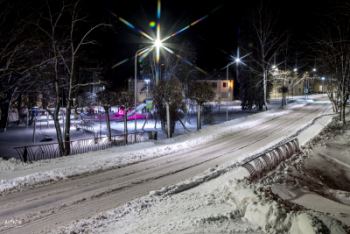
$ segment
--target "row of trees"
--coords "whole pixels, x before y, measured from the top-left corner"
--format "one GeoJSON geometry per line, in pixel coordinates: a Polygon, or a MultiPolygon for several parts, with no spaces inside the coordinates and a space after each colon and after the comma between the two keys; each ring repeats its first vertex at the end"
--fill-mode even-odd
{"type": "Polygon", "coordinates": [[[349,12],[350,8],[350,3],[347,1],[333,1],[324,6],[323,10],[320,15],[320,25],[318,29],[318,35],[310,45],[318,59],[323,66],[319,69],[326,75],[327,93],[330,100],[331,100],[334,112],[339,112],[341,121],[345,124],[345,111],[346,105],[349,99],[350,83],[350,16],[349,12]]]}
{"type": "MultiPolygon", "coordinates": [[[[78,111],[78,107],[91,104],[91,96],[87,94],[86,89],[90,85],[107,84],[100,72],[106,65],[106,61],[94,60],[95,51],[100,51],[96,35],[108,29],[113,29],[112,25],[102,18],[99,22],[88,12],[86,6],[79,0],[63,1],[43,0],[36,5],[14,4],[8,0],[0,0],[0,5],[3,10],[0,16],[1,45],[0,60],[1,103],[2,125],[7,126],[10,107],[17,106],[19,116],[21,112],[21,108],[25,106],[29,109],[36,104],[38,94],[42,95],[42,105],[53,118],[56,130],[58,142],[70,142],[70,116],[73,110],[78,111]],[[66,107],[65,115],[66,119],[63,138],[59,122],[60,107],[66,107]],[[23,17],[18,17],[19,13],[23,17]]],[[[189,96],[189,83],[196,75],[198,71],[181,60],[173,54],[162,56],[164,65],[163,69],[164,79],[154,91],[154,95],[157,99],[157,107],[162,123],[162,128],[168,132],[169,137],[174,130],[175,121],[179,120],[177,112],[183,103],[182,99],[189,96]],[[168,129],[164,126],[168,122],[168,129]]],[[[103,106],[108,117],[109,107],[117,105],[126,112],[133,107],[133,93],[127,92],[114,93],[106,90],[98,93],[95,101],[103,106]]],[[[189,42],[184,42],[178,49],[181,56],[194,64],[196,57],[194,49],[189,42]]],[[[152,54],[144,64],[149,73],[154,73],[154,58],[152,54]]],[[[59,144],[62,156],[70,153],[69,144],[59,144]]],[[[111,136],[109,118],[106,117],[108,136],[111,136]]],[[[209,94],[213,93],[213,89],[208,89],[209,94]]],[[[198,101],[201,105],[203,97],[198,101]]],[[[126,114],[124,121],[126,127],[126,114]]],[[[127,134],[127,126],[124,133],[127,134]]]]}
{"type": "MultiPolygon", "coordinates": [[[[0,43],[0,82],[1,110],[2,114],[1,123],[6,129],[10,107],[16,104],[19,116],[24,102],[28,108],[34,105],[35,97],[39,94],[43,95],[42,100],[42,106],[52,115],[55,125],[58,142],[70,141],[70,121],[65,122],[65,130],[63,139],[58,118],[61,106],[66,105],[66,120],[70,119],[74,99],[78,100],[79,94],[86,92],[85,87],[95,84],[106,83],[102,79],[100,72],[106,64],[104,60],[96,60],[96,51],[101,51],[97,40],[96,33],[102,33],[107,29],[111,29],[112,25],[103,19],[97,21],[88,10],[87,3],[79,0],[62,1],[45,0],[29,5],[25,1],[16,3],[8,0],[0,0],[0,6],[2,10],[0,16],[0,32],[1,36],[0,43]]],[[[70,151],[69,144],[59,144],[61,154],[66,155],[70,151]]]]}
{"type": "Polygon", "coordinates": [[[238,74],[239,72],[240,93],[239,93],[243,109],[250,109],[255,106],[261,109],[268,110],[269,94],[273,87],[272,80],[277,79],[284,81],[281,89],[282,95],[282,106],[287,104],[286,99],[287,93],[294,91],[294,86],[307,77],[297,70],[297,55],[290,52],[304,45],[303,64],[312,64],[311,66],[304,65],[304,71],[313,72],[313,77],[319,78],[324,77],[328,96],[332,103],[333,111],[340,114],[340,119],[345,124],[345,111],[346,105],[349,99],[350,83],[350,2],[341,0],[339,1],[330,1],[325,4],[321,5],[315,20],[318,24],[316,32],[308,37],[304,37],[302,42],[297,45],[291,45],[293,35],[278,22],[284,22],[279,20],[278,13],[267,1],[261,1],[249,11],[242,24],[242,37],[240,43],[240,47],[244,54],[250,54],[244,60],[247,66],[239,66],[238,74]],[[276,72],[276,59],[283,68],[276,72]]]}

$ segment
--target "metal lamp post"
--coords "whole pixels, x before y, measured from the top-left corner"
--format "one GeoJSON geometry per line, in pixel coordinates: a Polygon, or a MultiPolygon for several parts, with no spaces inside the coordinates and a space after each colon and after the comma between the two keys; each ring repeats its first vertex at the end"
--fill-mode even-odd
{"type": "Polygon", "coordinates": [[[324,93],[324,83],[325,77],[323,77],[321,78],[322,82],[322,93],[324,93]]]}
{"type": "MultiPolygon", "coordinates": [[[[135,139],[135,143],[136,143],[137,131],[137,57],[138,55],[143,53],[149,50],[150,48],[151,47],[147,47],[139,50],[135,53],[134,61],[135,71],[135,82],[134,86],[135,94],[135,116],[135,131],[134,135],[135,139]]],[[[154,46],[158,49],[156,50],[159,51],[159,47],[163,45],[162,44],[160,40],[156,40],[154,43],[154,46]]],[[[157,64],[156,78],[156,82],[158,82],[158,66],[157,64]]],[[[157,57],[159,57],[158,55],[157,57]]]]}
{"type": "Polygon", "coordinates": [[[233,62],[231,62],[227,64],[226,71],[226,75],[227,89],[226,98],[227,100],[226,105],[227,103],[226,112],[226,121],[228,121],[228,103],[229,85],[228,81],[229,71],[229,66],[236,62],[236,75],[238,79],[238,64],[240,61],[240,59],[238,58],[233,62]]]}
{"type": "MultiPolygon", "coordinates": [[[[134,86],[135,106],[135,132],[134,134],[135,138],[135,142],[136,144],[137,130],[137,57],[140,52],[145,52],[149,50],[149,48],[143,48],[139,50],[135,53],[134,62],[135,60],[135,75],[134,82],[135,80],[134,86]]],[[[126,114],[125,111],[124,114],[126,114]]]]}

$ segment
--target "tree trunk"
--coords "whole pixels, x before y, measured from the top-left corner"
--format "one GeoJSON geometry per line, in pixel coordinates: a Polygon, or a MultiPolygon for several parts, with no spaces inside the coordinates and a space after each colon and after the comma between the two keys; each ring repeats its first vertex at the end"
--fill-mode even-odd
{"type": "Polygon", "coordinates": [[[110,126],[109,111],[109,107],[104,107],[105,111],[106,120],[107,128],[107,132],[109,141],[111,141],[111,131],[110,126]]]}
{"type": "Polygon", "coordinates": [[[128,138],[127,140],[128,135],[127,120],[127,112],[128,111],[124,110],[124,130],[125,144],[129,143],[128,142],[128,138]]]}
{"type": "Polygon", "coordinates": [[[171,138],[171,134],[170,121],[170,116],[169,105],[170,104],[166,103],[166,107],[167,123],[167,138],[171,138]]]}
{"type": "Polygon", "coordinates": [[[11,104],[9,99],[7,110],[7,113],[5,113],[6,116],[5,121],[5,125],[4,132],[8,131],[7,130],[9,119],[10,106],[11,104]]]}
{"type": "Polygon", "coordinates": [[[342,118],[343,126],[345,126],[345,122],[346,120],[345,115],[346,109],[345,111],[346,107],[347,99],[345,96],[342,103],[342,118]]]}
{"type": "Polygon", "coordinates": [[[71,108],[72,108],[70,98],[69,100],[69,96],[68,98],[66,107],[66,111],[65,116],[66,117],[64,133],[64,139],[66,143],[65,144],[65,155],[70,155],[70,130],[71,120],[70,122],[71,108]]]}
{"type": "Polygon", "coordinates": [[[200,130],[201,128],[201,104],[199,103],[197,103],[197,130],[200,130]]]}
{"type": "Polygon", "coordinates": [[[21,118],[21,112],[22,98],[22,94],[20,94],[18,100],[17,113],[18,111],[18,126],[20,124],[21,118]]]}
{"type": "Polygon", "coordinates": [[[56,111],[57,107],[53,115],[54,124],[56,129],[56,134],[58,141],[60,153],[61,156],[64,156],[64,147],[62,141],[63,143],[62,138],[62,133],[60,127],[58,116],[58,112],[57,114],[56,111]]]}
{"type": "Polygon", "coordinates": [[[264,96],[264,100],[265,110],[267,111],[269,109],[267,103],[267,77],[266,73],[268,72],[264,71],[263,76],[264,96]]]}
{"type": "Polygon", "coordinates": [[[55,124],[57,138],[59,146],[60,154],[61,156],[65,156],[63,141],[62,137],[62,133],[60,127],[59,119],[58,118],[60,107],[59,87],[58,81],[59,80],[55,80],[54,85],[55,83],[55,90],[56,98],[55,109],[53,115],[54,124],[55,124]]]}

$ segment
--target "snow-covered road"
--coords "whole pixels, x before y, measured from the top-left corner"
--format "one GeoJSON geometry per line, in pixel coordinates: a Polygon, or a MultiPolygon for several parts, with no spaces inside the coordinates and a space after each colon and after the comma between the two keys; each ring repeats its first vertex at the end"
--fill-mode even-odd
{"type": "MultiPolygon", "coordinates": [[[[213,170],[219,165],[235,161],[243,162],[244,158],[256,151],[292,133],[297,129],[307,123],[329,107],[329,103],[322,105],[312,105],[300,106],[259,124],[232,134],[219,137],[204,145],[200,144],[190,148],[181,148],[170,154],[165,155],[107,171],[95,172],[87,176],[81,175],[62,181],[35,185],[35,187],[11,194],[0,196],[0,230],[9,233],[16,233],[47,232],[53,228],[63,225],[71,221],[89,217],[99,212],[114,208],[134,199],[147,194],[151,191],[158,190],[162,188],[182,181],[200,174],[208,169],[213,170]],[[4,225],[8,219],[21,220],[21,225],[4,225]]],[[[165,146],[155,144],[154,148],[165,146]]]]}

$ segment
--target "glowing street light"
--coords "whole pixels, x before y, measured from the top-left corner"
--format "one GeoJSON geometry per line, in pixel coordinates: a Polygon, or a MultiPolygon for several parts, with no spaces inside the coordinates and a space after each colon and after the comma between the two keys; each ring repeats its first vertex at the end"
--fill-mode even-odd
{"type": "MultiPolygon", "coordinates": [[[[203,70],[180,56],[180,55],[176,54],[168,48],[163,45],[162,43],[174,36],[178,34],[195,25],[205,19],[211,14],[212,14],[217,10],[221,7],[220,6],[216,8],[210,13],[195,21],[178,31],[162,39],[161,40],[160,31],[160,27],[161,5],[161,1],[159,0],[157,2],[157,22],[153,23],[156,27],[156,38],[154,38],[150,36],[141,30],[136,28],[136,27],[121,17],[118,16],[114,13],[107,9],[106,10],[115,17],[117,18],[123,23],[129,27],[137,31],[148,39],[153,42],[153,44],[150,48],[148,52],[143,55],[140,59],[140,63],[155,47],[156,49],[156,54],[157,66],[158,68],[159,60],[159,49],[162,48],[171,53],[175,55],[182,60],[190,65],[194,67],[198,70],[206,74],[207,76],[207,73],[203,70]]],[[[112,66],[112,69],[128,61],[130,59],[126,59],[112,66]]],[[[159,76],[159,69],[156,69],[156,84],[158,84],[159,76]]]]}
{"type": "Polygon", "coordinates": [[[162,42],[160,40],[156,40],[154,43],[154,44],[156,47],[157,48],[161,47],[162,46],[162,42]]]}
{"type": "MultiPolygon", "coordinates": [[[[140,59],[140,63],[155,47],[156,49],[156,85],[158,84],[159,76],[159,56],[160,58],[159,51],[160,47],[164,48],[164,49],[173,54],[174,54],[185,62],[194,67],[198,70],[206,74],[208,74],[201,69],[180,56],[176,54],[168,48],[161,43],[163,42],[200,22],[209,16],[209,14],[201,18],[180,30],[173,34],[163,39],[160,39],[160,26],[161,6],[161,2],[162,1],[158,0],[157,9],[157,14],[156,35],[156,39],[148,35],[144,32],[134,26],[123,18],[118,16],[112,12],[106,9],[110,13],[114,16],[118,18],[118,19],[129,27],[136,30],[148,39],[153,42],[153,45],[145,49],[141,49],[137,51],[134,58],[135,58],[135,141],[136,143],[137,120],[136,110],[137,106],[137,59],[138,55],[143,54],[140,59]]],[[[112,66],[112,69],[129,60],[126,59],[112,66]]],[[[215,9],[210,13],[215,12],[219,7],[215,9]]]]}
{"type": "Polygon", "coordinates": [[[227,99],[226,116],[226,121],[228,121],[228,102],[229,86],[228,78],[229,74],[229,66],[233,64],[234,63],[236,63],[236,76],[238,80],[238,64],[241,63],[247,65],[242,62],[241,61],[241,59],[249,55],[250,53],[240,58],[239,55],[239,48],[237,48],[237,58],[235,58],[232,56],[230,57],[234,58],[234,60],[227,64],[226,69],[226,74],[227,90],[226,99],[227,99]]]}
{"type": "Polygon", "coordinates": [[[324,83],[325,77],[323,77],[321,78],[322,82],[322,93],[324,93],[324,83]]]}

